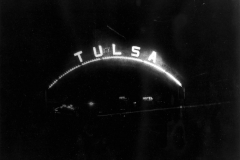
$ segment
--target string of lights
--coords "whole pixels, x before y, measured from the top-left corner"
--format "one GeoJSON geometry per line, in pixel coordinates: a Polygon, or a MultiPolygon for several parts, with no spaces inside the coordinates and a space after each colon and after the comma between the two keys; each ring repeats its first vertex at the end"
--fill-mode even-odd
{"type": "Polygon", "coordinates": [[[132,57],[120,56],[106,56],[108,57],[98,58],[97,58],[84,62],[80,65],[78,65],[72,68],[65,72],[61,75],[60,75],[58,79],[54,80],[49,86],[49,89],[53,87],[57,82],[71,72],[79,68],[88,64],[102,60],[110,60],[115,59],[124,60],[128,60],[142,63],[154,68],[158,71],[165,74],[173,81],[179,86],[182,87],[182,85],[180,81],[175,78],[172,74],[168,72],[163,68],[147,61],[140,59],[132,57]]]}

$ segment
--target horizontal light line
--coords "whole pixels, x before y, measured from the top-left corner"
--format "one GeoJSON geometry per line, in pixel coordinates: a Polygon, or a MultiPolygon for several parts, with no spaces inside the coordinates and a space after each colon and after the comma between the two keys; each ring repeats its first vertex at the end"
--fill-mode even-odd
{"type": "Polygon", "coordinates": [[[231,101],[226,101],[228,102],[220,102],[216,103],[202,104],[196,105],[182,106],[167,108],[161,108],[148,110],[136,111],[129,112],[115,113],[110,114],[98,115],[100,117],[112,116],[117,115],[122,115],[127,114],[138,113],[149,112],[160,111],[169,110],[178,109],[189,108],[204,107],[212,106],[217,105],[222,105],[232,103],[231,101]]]}

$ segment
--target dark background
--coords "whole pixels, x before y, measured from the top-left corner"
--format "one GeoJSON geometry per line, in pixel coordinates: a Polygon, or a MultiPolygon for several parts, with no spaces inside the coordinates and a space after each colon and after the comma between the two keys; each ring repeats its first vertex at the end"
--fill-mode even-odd
{"type": "Polygon", "coordinates": [[[239,111],[238,107],[239,87],[239,1],[211,0],[207,1],[201,0],[155,0],[130,0],[121,1],[117,0],[81,1],[31,1],[25,0],[21,1],[7,0],[1,2],[1,89],[1,154],[4,159],[26,159],[37,158],[49,159],[44,156],[49,142],[46,138],[48,130],[46,126],[47,120],[43,118],[45,114],[43,107],[44,92],[54,79],[72,66],[73,53],[82,50],[86,50],[106,40],[113,40],[128,45],[138,45],[161,50],[163,59],[181,75],[183,84],[186,89],[186,100],[185,105],[220,103],[210,108],[205,106],[198,110],[188,110],[188,115],[192,116],[201,133],[207,132],[210,138],[201,138],[209,141],[207,147],[202,146],[192,159],[238,159],[239,141],[239,111]],[[219,126],[216,130],[215,126],[219,126]]]}

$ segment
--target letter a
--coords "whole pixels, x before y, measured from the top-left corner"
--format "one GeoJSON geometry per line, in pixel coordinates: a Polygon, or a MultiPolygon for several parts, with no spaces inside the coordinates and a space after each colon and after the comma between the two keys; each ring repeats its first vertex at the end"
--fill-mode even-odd
{"type": "Polygon", "coordinates": [[[154,50],[149,57],[148,60],[149,61],[151,61],[152,59],[153,63],[156,63],[156,52],[154,50]]]}
{"type": "Polygon", "coordinates": [[[99,45],[99,52],[101,53],[98,54],[95,47],[93,47],[94,55],[95,57],[99,57],[103,56],[103,51],[101,45],[99,45]]]}

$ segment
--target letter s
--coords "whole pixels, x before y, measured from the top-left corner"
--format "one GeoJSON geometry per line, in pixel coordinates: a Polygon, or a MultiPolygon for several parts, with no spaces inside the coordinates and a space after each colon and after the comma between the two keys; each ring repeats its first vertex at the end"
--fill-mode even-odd
{"type": "Polygon", "coordinates": [[[131,53],[131,56],[135,57],[139,57],[140,53],[139,49],[140,51],[140,47],[136,46],[132,46],[132,52],[134,53],[131,53]]]}

